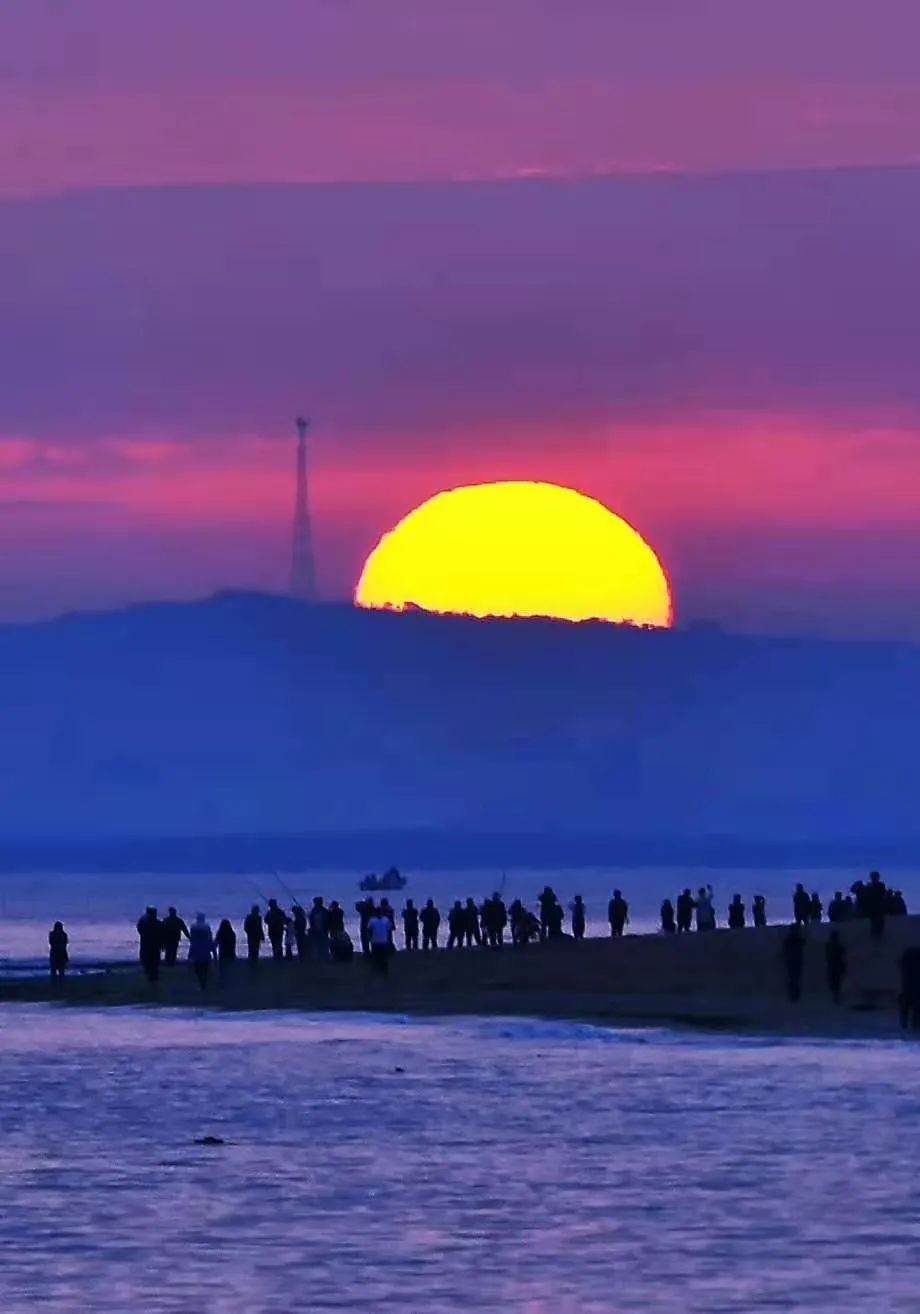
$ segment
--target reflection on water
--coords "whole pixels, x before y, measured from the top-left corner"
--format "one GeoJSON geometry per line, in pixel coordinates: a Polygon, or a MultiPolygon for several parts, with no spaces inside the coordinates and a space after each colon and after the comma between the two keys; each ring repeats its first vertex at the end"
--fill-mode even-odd
{"type": "Polygon", "coordinates": [[[100,1012],[9,1006],[0,1009],[0,1154],[5,1207],[0,1215],[0,1308],[11,1314],[41,1306],[56,1311],[292,1310],[567,1311],[915,1311],[920,1192],[910,1150],[919,1129],[913,1048],[888,1045],[774,1043],[608,1031],[572,1024],[487,1020],[424,1022],[336,1017],[170,1015],[132,1010],[100,1012]],[[208,1133],[227,1142],[216,1149],[193,1144],[208,1133]]]}

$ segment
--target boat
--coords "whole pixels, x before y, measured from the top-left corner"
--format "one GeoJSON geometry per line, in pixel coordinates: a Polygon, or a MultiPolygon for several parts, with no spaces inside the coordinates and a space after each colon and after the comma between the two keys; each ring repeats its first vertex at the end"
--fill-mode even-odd
{"type": "Polygon", "coordinates": [[[362,878],[359,887],[362,892],[391,891],[403,889],[407,883],[407,878],[401,874],[397,868],[391,866],[380,878],[375,874],[369,874],[362,878]]]}

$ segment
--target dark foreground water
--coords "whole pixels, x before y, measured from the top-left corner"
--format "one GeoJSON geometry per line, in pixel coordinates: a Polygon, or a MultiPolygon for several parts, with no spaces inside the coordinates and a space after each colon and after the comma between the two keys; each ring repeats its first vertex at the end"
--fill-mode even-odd
{"type": "Polygon", "coordinates": [[[4,1311],[285,1311],[526,1311],[530,1314],[810,1310],[889,1314],[917,1310],[920,1263],[920,1185],[915,1152],[920,1129],[915,1048],[885,1044],[761,1042],[601,1030],[582,1025],[493,1020],[451,1022],[85,1011],[7,1005],[0,1008],[0,1308],[4,1311]],[[193,1144],[208,1133],[225,1139],[221,1148],[193,1144]]]}

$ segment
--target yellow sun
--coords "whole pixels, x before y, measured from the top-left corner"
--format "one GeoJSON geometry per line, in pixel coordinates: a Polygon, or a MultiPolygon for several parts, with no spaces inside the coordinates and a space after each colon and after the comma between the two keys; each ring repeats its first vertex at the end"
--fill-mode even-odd
{"type": "Polygon", "coordinates": [[[577,621],[593,619],[665,627],[673,622],[672,600],[667,577],[654,551],[630,525],[595,500],[569,488],[538,482],[504,482],[462,487],[442,492],[420,505],[383,536],[366,561],[355,592],[355,603],[361,607],[403,610],[414,606],[430,612],[467,614],[478,617],[542,616],[577,621]]]}

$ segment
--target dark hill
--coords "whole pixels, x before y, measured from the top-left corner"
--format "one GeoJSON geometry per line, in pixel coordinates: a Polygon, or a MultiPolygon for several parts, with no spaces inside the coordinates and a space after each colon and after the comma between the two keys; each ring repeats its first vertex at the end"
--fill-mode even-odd
{"type": "Polygon", "coordinates": [[[179,865],[207,865],[241,855],[244,862],[364,861],[361,835],[400,831],[419,861],[473,861],[486,843],[489,861],[603,861],[615,852],[653,859],[876,851],[907,852],[918,827],[915,766],[920,718],[920,649],[905,645],[739,637],[714,632],[662,633],[537,621],[494,622],[364,613],[345,606],[305,607],[276,596],[224,595],[195,605],[163,604],[0,629],[0,831],[10,863],[104,860],[104,841],[118,840],[117,861],[155,864],[168,851],[179,865]]]}

